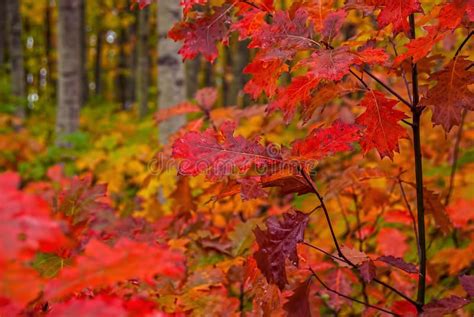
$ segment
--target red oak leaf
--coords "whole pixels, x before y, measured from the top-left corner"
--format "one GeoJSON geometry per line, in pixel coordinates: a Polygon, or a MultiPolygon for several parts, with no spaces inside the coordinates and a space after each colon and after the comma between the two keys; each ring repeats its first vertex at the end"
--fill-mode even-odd
{"type": "Polygon", "coordinates": [[[93,216],[104,211],[112,209],[107,202],[103,201],[107,194],[107,184],[102,184],[92,185],[92,176],[90,175],[83,178],[74,177],[69,187],[65,189],[59,194],[56,202],[55,203],[55,212],[59,212],[73,219],[73,224],[88,220],[93,216]]]}
{"type": "Polygon", "coordinates": [[[260,48],[259,58],[264,60],[275,58],[285,60],[294,55],[300,50],[305,50],[313,47],[314,43],[311,39],[312,31],[312,26],[308,24],[308,13],[304,8],[299,8],[291,18],[287,11],[277,11],[274,15],[271,24],[264,24],[252,34],[252,39],[248,48],[260,48]]]}
{"type": "Polygon", "coordinates": [[[247,74],[251,74],[252,78],[247,82],[244,88],[244,92],[256,99],[264,92],[269,97],[273,97],[278,87],[278,80],[282,73],[288,71],[288,65],[279,59],[262,60],[257,57],[253,61],[244,68],[243,72],[247,74]]]}
{"type": "Polygon", "coordinates": [[[289,85],[278,89],[278,93],[276,99],[269,105],[268,110],[273,111],[276,109],[280,109],[284,114],[284,120],[288,123],[293,117],[296,111],[297,105],[301,103],[304,108],[308,107],[306,105],[311,99],[311,91],[318,86],[320,80],[312,75],[305,75],[294,78],[289,85]]]}
{"type": "Polygon", "coordinates": [[[288,313],[288,317],[292,317],[311,316],[311,311],[310,307],[309,296],[311,285],[311,277],[304,282],[293,290],[293,293],[288,299],[284,306],[285,311],[288,313]]]}
{"type": "Polygon", "coordinates": [[[399,152],[399,139],[407,136],[406,130],[397,123],[406,117],[405,113],[392,108],[399,102],[387,98],[380,92],[370,90],[365,96],[360,105],[366,108],[366,111],[356,119],[356,123],[366,127],[363,133],[363,138],[359,141],[365,153],[374,148],[376,149],[382,158],[387,157],[393,159],[394,152],[399,152]]]}
{"type": "Polygon", "coordinates": [[[387,56],[383,49],[371,48],[358,52],[353,52],[346,46],[342,46],[335,49],[325,49],[319,50],[313,53],[310,58],[304,59],[298,63],[295,67],[296,70],[303,68],[308,68],[308,74],[312,75],[316,78],[334,81],[339,81],[350,72],[350,67],[357,65],[382,63],[386,61],[387,56]]]}
{"type": "Polygon", "coordinates": [[[194,5],[203,5],[207,4],[208,0],[181,0],[180,3],[180,4],[183,8],[184,13],[185,15],[192,9],[194,5]]]}
{"type": "Polygon", "coordinates": [[[337,10],[339,11],[332,12],[328,14],[324,20],[323,24],[323,28],[321,31],[321,35],[329,41],[337,35],[340,31],[343,23],[347,15],[347,13],[343,10],[337,10]]]}
{"type": "MultiPolygon", "coordinates": [[[[0,314],[2,313],[3,299],[9,299],[14,304],[25,305],[29,302],[38,297],[44,283],[43,279],[41,279],[40,274],[32,268],[17,261],[0,261],[0,314]]],[[[5,234],[2,227],[2,235],[5,234]]],[[[17,316],[15,315],[4,315],[7,316],[17,316]]]]}
{"type": "Polygon", "coordinates": [[[407,52],[396,57],[394,61],[394,66],[398,66],[401,62],[409,58],[413,58],[413,62],[417,62],[421,59],[427,56],[432,49],[434,45],[443,39],[447,34],[447,32],[440,32],[438,27],[432,26],[428,26],[424,28],[427,30],[428,34],[422,37],[417,38],[410,41],[410,42],[404,46],[407,47],[407,52]]]}
{"type": "Polygon", "coordinates": [[[262,188],[262,183],[256,179],[254,178],[243,178],[238,180],[238,181],[241,185],[241,196],[243,200],[247,200],[259,198],[264,198],[267,196],[267,192],[262,188]]]}
{"type": "Polygon", "coordinates": [[[424,193],[424,198],[425,210],[427,214],[432,214],[436,223],[436,225],[440,228],[442,232],[446,234],[452,231],[452,224],[445,207],[440,198],[440,194],[430,190],[424,187],[423,189],[424,193]]]}
{"type": "Polygon", "coordinates": [[[160,109],[154,114],[154,118],[157,123],[160,123],[165,121],[172,117],[187,114],[189,113],[200,112],[201,110],[198,106],[190,102],[186,101],[169,108],[160,109]]]}
{"type": "Polygon", "coordinates": [[[48,203],[41,198],[37,196],[25,193],[16,189],[19,182],[19,178],[17,174],[9,172],[0,174],[0,232],[2,233],[0,241],[0,260],[17,258],[35,251],[41,251],[46,252],[54,250],[65,241],[60,225],[50,219],[50,209],[48,203]]]}
{"type": "Polygon", "coordinates": [[[169,31],[168,36],[175,41],[183,41],[183,45],[179,51],[179,52],[183,57],[183,59],[193,59],[200,53],[211,62],[214,61],[218,54],[216,44],[218,42],[226,42],[228,34],[228,25],[230,21],[230,14],[229,16],[230,7],[226,5],[216,8],[212,14],[198,17],[196,20],[188,22],[179,22],[169,31]]]}
{"type": "Polygon", "coordinates": [[[199,106],[203,109],[209,112],[217,100],[218,95],[218,91],[213,87],[207,87],[198,90],[195,95],[195,98],[199,106]]]}
{"type": "Polygon", "coordinates": [[[360,140],[360,132],[358,126],[344,123],[340,121],[335,121],[330,128],[322,128],[311,131],[310,135],[303,140],[297,141],[293,144],[291,155],[295,158],[301,160],[319,160],[339,152],[348,151],[352,149],[351,144],[360,140]]]}
{"type": "MultiPolygon", "coordinates": [[[[336,269],[335,271],[331,272],[327,279],[326,284],[333,290],[349,297],[352,291],[351,283],[347,276],[347,275],[343,269],[336,269]]],[[[330,298],[328,304],[337,311],[341,309],[343,305],[352,303],[351,301],[341,296],[340,296],[333,292],[325,291],[325,292],[330,298]]]]}
{"type": "Polygon", "coordinates": [[[253,8],[243,11],[240,15],[241,19],[231,25],[231,30],[239,33],[239,40],[244,40],[251,37],[266,23],[265,20],[266,12],[253,8]]]}
{"type": "Polygon", "coordinates": [[[47,285],[45,292],[46,298],[56,298],[63,297],[86,288],[105,287],[117,282],[132,279],[150,280],[154,275],[158,274],[175,278],[181,277],[184,272],[183,260],[183,256],[164,247],[158,246],[151,246],[145,243],[136,242],[125,239],[121,239],[112,247],[111,247],[97,240],[93,240],[88,243],[83,255],[77,257],[74,264],[61,270],[58,276],[47,285]]]}
{"type": "Polygon", "coordinates": [[[408,246],[406,242],[406,238],[402,232],[397,229],[391,228],[382,228],[377,236],[377,250],[381,253],[385,255],[389,255],[400,258],[404,256],[405,252],[408,250],[408,246]]]}
{"type": "Polygon", "coordinates": [[[296,175],[291,171],[285,169],[276,172],[271,175],[262,177],[261,180],[263,188],[272,187],[280,187],[280,194],[284,195],[292,193],[297,193],[301,195],[311,192],[312,188],[308,184],[304,177],[299,174],[296,175]]]}
{"type": "Polygon", "coordinates": [[[418,271],[416,265],[409,263],[405,262],[402,258],[396,257],[390,255],[388,256],[383,256],[379,257],[375,260],[380,261],[381,261],[398,268],[408,273],[417,273],[418,271]]]}
{"type": "Polygon", "coordinates": [[[468,299],[456,296],[453,296],[445,298],[439,300],[435,300],[423,306],[423,311],[424,315],[432,317],[441,317],[454,312],[455,311],[470,303],[468,299]]]}
{"type": "Polygon", "coordinates": [[[409,302],[405,300],[401,300],[393,302],[392,307],[391,307],[393,312],[405,317],[416,317],[419,315],[416,306],[409,302]]]}
{"type": "Polygon", "coordinates": [[[421,6],[418,0],[377,0],[373,2],[379,7],[381,7],[381,11],[377,18],[379,25],[382,28],[390,24],[394,25],[393,26],[393,32],[396,34],[401,31],[405,32],[409,32],[408,16],[413,13],[418,12],[422,12],[421,6]]]}
{"type": "Polygon", "coordinates": [[[367,283],[370,283],[376,276],[376,268],[373,261],[372,260],[368,260],[368,261],[363,262],[358,268],[364,281],[367,283]]]}
{"type": "Polygon", "coordinates": [[[439,13],[438,20],[439,18],[439,24],[442,29],[452,30],[458,27],[461,23],[462,19],[466,13],[466,11],[468,4],[472,7],[474,4],[471,0],[454,0],[450,2],[445,4],[444,4],[439,13]]]}
{"type": "Polygon", "coordinates": [[[463,275],[459,277],[459,278],[461,285],[467,293],[468,293],[469,297],[474,297],[474,276],[468,275],[463,275]]]}
{"type": "Polygon", "coordinates": [[[462,228],[468,225],[470,221],[474,221],[474,200],[462,200],[462,199],[455,202],[447,207],[447,212],[455,228],[462,228]]]}
{"type": "Polygon", "coordinates": [[[452,61],[442,70],[430,76],[430,79],[437,81],[436,85],[428,91],[426,98],[422,99],[421,103],[426,106],[430,106],[433,112],[432,121],[435,125],[441,125],[448,133],[454,125],[460,125],[462,109],[474,110],[474,93],[469,89],[469,85],[474,81],[474,72],[467,69],[471,63],[463,57],[459,57],[452,61]]]}
{"type": "Polygon", "coordinates": [[[90,299],[80,298],[75,298],[63,303],[60,303],[53,306],[48,316],[55,317],[84,316],[93,317],[127,317],[128,313],[123,306],[122,301],[118,298],[106,296],[100,296],[90,299]]]}
{"type": "Polygon", "coordinates": [[[267,230],[263,231],[258,226],[253,230],[260,249],[254,255],[258,267],[269,283],[276,284],[281,290],[288,283],[285,266],[285,262],[287,258],[295,265],[298,266],[297,244],[303,241],[305,229],[309,220],[308,215],[298,211],[283,214],[283,220],[280,222],[276,216],[269,217],[266,221],[267,230]]]}
{"type": "Polygon", "coordinates": [[[248,140],[241,136],[234,137],[235,123],[227,121],[220,128],[219,132],[209,129],[202,133],[193,131],[187,133],[173,144],[173,157],[177,159],[182,159],[179,169],[179,173],[183,175],[197,175],[204,171],[209,178],[213,179],[229,175],[237,170],[243,173],[247,171],[253,166],[261,167],[273,165],[281,161],[281,156],[272,149],[268,149],[259,143],[258,140],[248,140]]]}

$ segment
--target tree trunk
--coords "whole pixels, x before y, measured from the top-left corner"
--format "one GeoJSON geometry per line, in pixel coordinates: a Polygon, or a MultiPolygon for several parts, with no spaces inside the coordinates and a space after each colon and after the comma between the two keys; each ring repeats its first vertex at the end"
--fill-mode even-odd
{"type": "Polygon", "coordinates": [[[7,34],[7,8],[8,10],[7,4],[7,0],[0,0],[0,71],[2,71],[6,62],[7,40],[6,42],[7,34]]]}
{"type": "Polygon", "coordinates": [[[117,93],[118,97],[118,100],[122,106],[123,111],[129,108],[127,97],[127,82],[128,78],[127,71],[127,55],[126,57],[125,47],[127,43],[127,32],[125,27],[121,26],[119,31],[118,40],[119,49],[118,58],[118,75],[116,79],[117,81],[117,85],[118,89],[117,93]]]}
{"type": "Polygon", "coordinates": [[[95,95],[97,96],[101,94],[102,92],[102,57],[103,41],[104,33],[101,27],[101,25],[99,25],[97,33],[96,45],[95,54],[94,78],[95,88],[95,95]]]}
{"type": "Polygon", "coordinates": [[[139,11],[138,16],[138,28],[137,51],[137,59],[136,86],[136,95],[137,97],[139,114],[141,118],[145,117],[148,112],[148,99],[149,77],[150,76],[149,69],[150,67],[148,50],[149,28],[149,7],[139,11]]]}
{"type": "MultiPolygon", "coordinates": [[[[167,32],[180,17],[181,13],[181,8],[178,1],[158,0],[158,34],[159,38],[158,43],[158,86],[159,90],[158,99],[158,105],[160,109],[169,108],[185,100],[186,94],[184,82],[184,64],[178,52],[180,44],[173,41],[167,38],[167,32]]],[[[166,144],[171,134],[178,130],[185,122],[184,115],[167,120],[159,125],[159,140],[161,144],[166,144]]]]}
{"type": "Polygon", "coordinates": [[[48,86],[56,87],[55,79],[53,78],[54,70],[54,62],[52,52],[53,48],[52,43],[52,8],[49,0],[45,0],[45,31],[44,35],[45,39],[45,52],[47,63],[47,71],[46,82],[48,86]]]}
{"type": "Polygon", "coordinates": [[[82,0],[59,0],[58,33],[58,56],[59,64],[58,71],[59,75],[58,82],[58,105],[56,122],[57,146],[68,146],[64,139],[66,135],[77,131],[79,123],[79,114],[81,106],[82,94],[82,72],[81,57],[82,47],[81,24],[80,19],[82,0]]]}
{"type": "Polygon", "coordinates": [[[186,90],[186,95],[187,99],[193,99],[199,87],[199,75],[201,62],[199,58],[195,58],[195,59],[187,61],[185,65],[186,73],[185,79],[186,83],[185,82],[186,90]]]}
{"type": "Polygon", "coordinates": [[[9,52],[11,64],[11,77],[12,93],[15,98],[17,116],[24,117],[25,115],[25,98],[26,92],[25,73],[23,49],[21,35],[22,37],[22,24],[20,12],[20,4],[19,0],[8,0],[9,10],[8,8],[9,44],[9,52]]]}
{"type": "Polygon", "coordinates": [[[81,66],[81,78],[82,84],[81,105],[83,105],[87,102],[88,98],[89,87],[88,78],[87,66],[88,38],[87,34],[86,11],[86,0],[82,0],[80,8],[80,28],[81,36],[80,34],[81,48],[80,60],[81,66]]]}

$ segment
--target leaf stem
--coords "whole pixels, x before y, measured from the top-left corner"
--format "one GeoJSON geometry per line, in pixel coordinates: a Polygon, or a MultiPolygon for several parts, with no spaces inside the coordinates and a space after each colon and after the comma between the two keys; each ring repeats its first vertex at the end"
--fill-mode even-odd
{"type": "Polygon", "coordinates": [[[352,301],[363,305],[389,314],[395,316],[401,316],[393,312],[377,306],[369,304],[347,295],[339,292],[331,288],[324,282],[319,277],[311,267],[309,267],[309,271],[310,270],[312,274],[324,288],[333,293],[337,295],[352,301]]]}
{"type": "Polygon", "coordinates": [[[398,182],[402,196],[406,206],[411,218],[413,226],[413,228],[416,240],[418,257],[420,257],[420,252],[419,245],[420,247],[416,219],[410,204],[407,198],[407,196],[401,180],[399,176],[398,178],[398,182]]]}
{"type": "Polygon", "coordinates": [[[453,58],[454,59],[456,59],[459,54],[460,53],[462,49],[472,36],[474,33],[474,31],[471,31],[461,44],[458,48],[453,58]]]}
{"type": "MultiPolygon", "coordinates": [[[[419,100],[418,81],[418,71],[417,64],[412,62],[412,81],[413,103],[412,111],[413,115],[413,124],[412,128],[413,132],[413,139],[415,167],[416,188],[417,206],[417,219],[418,225],[419,247],[420,252],[419,271],[417,302],[424,306],[425,299],[426,279],[426,257],[425,224],[424,217],[425,213],[424,209],[423,186],[423,177],[422,158],[421,145],[420,124],[423,108],[418,107],[419,100]]],[[[412,39],[416,39],[415,24],[415,19],[414,14],[409,15],[410,29],[410,34],[412,39]]],[[[420,313],[421,307],[417,306],[420,313]]]]}
{"type": "MultiPolygon", "coordinates": [[[[372,281],[388,289],[399,296],[406,300],[412,304],[417,307],[421,307],[420,304],[415,301],[397,289],[390,285],[382,281],[375,277],[372,281]]],[[[320,252],[330,257],[335,260],[339,261],[344,262],[351,266],[352,268],[357,269],[357,266],[351,262],[351,261],[346,258],[336,256],[316,246],[305,241],[304,240],[303,244],[320,252]]]]}

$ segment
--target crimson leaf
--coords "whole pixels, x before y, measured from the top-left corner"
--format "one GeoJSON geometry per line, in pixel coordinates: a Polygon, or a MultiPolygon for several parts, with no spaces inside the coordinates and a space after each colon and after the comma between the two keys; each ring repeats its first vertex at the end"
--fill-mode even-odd
{"type": "Polygon", "coordinates": [[[280,222],[276,216],[269,217],[266,221],[267,230],[263,231],[257,226],[254,230],[259,249],[254,255],[259,269],[265,276],[268,282],[275,284],[282,290],[288,282],[285,267],[285,262],[287,258],[295,265],[298,266],[298,259],[296,247],[297,243],[303,242],[304,236],[304,232],[308,222],[308,215],[299,211],[292,212],[283,214],[283,220],[280,222]]]}

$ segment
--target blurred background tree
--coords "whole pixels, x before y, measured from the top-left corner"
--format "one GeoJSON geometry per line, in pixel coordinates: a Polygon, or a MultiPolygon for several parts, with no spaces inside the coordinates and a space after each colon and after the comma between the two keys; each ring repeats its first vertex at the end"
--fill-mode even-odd
{"type": "MultiPolygon", "coordinates": [[[[59,145],[63,144],[63,138],[80,130],[80,108],[105,104],[114,104],[116,111],[127,111],[142,119],[153,114],[159,107],[166,108],[194,97],[195,92],[200,88],[214,85],[218,90],[218,106],[246,104],[241,90],[247,78],[242,71],[250,57],[245,42],[238,42],[236,37],[230,38],[231,46],[219,49],[220,58],[213,64],[199,58],[184,64],[177,52],[180,45],[166,38],[167,31],[179,18],[180,10],[179,1],[166,1],[155,3],[143,10],[134,9],[131,0],[75,0],[71,1],[53,0],[0,0],[0,91],[4,92],[0,98],[2,110],[18,114],[21,118],[36,113],[55,121],[55,131],[50,131],[50,136],[59,145]]],[[[161,124],[161,141],[166,140],[169,134],[184,122],[182,117],[161,124]]]]}

